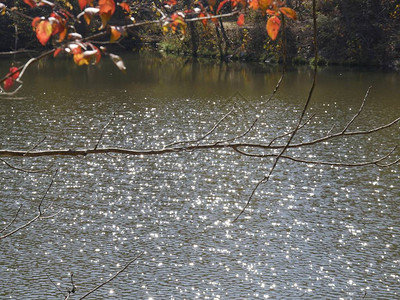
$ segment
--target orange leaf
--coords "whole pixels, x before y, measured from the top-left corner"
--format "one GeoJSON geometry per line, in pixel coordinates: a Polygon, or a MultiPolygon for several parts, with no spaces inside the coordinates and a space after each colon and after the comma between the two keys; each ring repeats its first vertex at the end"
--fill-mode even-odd
{"type": "Polygon", "coordinates": [[[131,13],[131,10],[129,4],[125,2],[123,2],[119,4],[121,8],[127,12],[127,13],[131,13]]]}
{"type": "MultiPolygon", "coordinates": [[[[202,19],[201,21],[205,29],[206,27],[207,29],[207,24],[208,20],[206,19],[202,19]]],[[[206,17],[206,15],[202,12],[200,13],[199,13],[198,17],[201,18],[206,17]]]]}
{"type": "Polygon", "coordinates": [[[216,0],[208,0],[208,3],[211,8],[215,6],[216,2],[216,0]]]}
{"type": "Polygon", "coordinates": [[[100,17],[102,21],[102,26],[100,27],[101,29],[105,28],[106,25],[115,11],[115,4],[114,0],[99,0],[99,4],[100,12],[99,10],[100,17]]]}
{"type": "Polygon", "coordinates": [[[223,2],[222,0],[218,6],[217,11],[216,9],[216,13],[217,15],[222,8],[229,0],[223,0],[223,2]]]}
{"type": "Polygon", "coordinates": [[[31,26],[32,24],[33,31],[35,31],[38,23],[42,20],[40,17],[35,17],[32,21],[31,26]]]}
{"type": "Polygon", "coordinates": [[[272,4],[273,0],[258,0],[259,7],[261,10],[263,14],[264,14],[271,4],[272,4]]]}
{"type": "Polygon", "coordinates": [[[249,7],[253,9],[253,10],[257,10],[259,7],[259,5],[258,0],[250,0],[249,5],[249,7]]]}
{"type": "Polygon", "coordinates": [[[237,25],[239,26],[243,26],[245,21],[244,14],[240,14],[237,21],[237,25]]]}
{"type": "Polygon", "coordinates": [[[116,41],[120,38],[122,34],[121,33],[115,26],[111,26],[110,41],[112,43],[116,41]]]}
{"type": "Polygon", "coordinates": [[[87,0],[78,0],[79,2],[80,9],[83,10],[89,3],[89,1],[87,0]]]}
{"type": "Polygon", "coordinates": [[[293,9],[286,7],[281,7],[280,10],[285,16],[293,20],[296,20],[297,19],[297,15],[295,11],[293,9]]]}
{"type": "Polygon", "coordinates": [[[64,49],[60,48],[57,48],[54,53],[54,57],[55,57],[64,49]]]}
{"type": "Polygon", "coordinates": [[[24,4],[25,3],[31,7],[32,8],[36,7],[37,5],[37,4],[35,0],[24,0],[24,4]]]}
{"type": "Polygon", "coordinates": [[[277,16],[273,16],[268,19],[266,29],[268,34],[272,40],[274,40],[276,39],[280,29],[281,21],[277,16]]]}
{"type": "Polygon", "coordinates": [[[41,20],[43,21],[40,21],[36,28],[36,34],[37,38],[42,45],[45,46],[50,38],[52,34],[52,26],[50,22],[46,20],[41,20]]]}

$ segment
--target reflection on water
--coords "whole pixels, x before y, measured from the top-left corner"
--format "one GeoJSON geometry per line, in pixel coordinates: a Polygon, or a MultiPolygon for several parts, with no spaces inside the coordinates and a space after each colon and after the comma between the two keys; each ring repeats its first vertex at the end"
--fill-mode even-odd
{"type": "MultiPolygon", "coordinates": [[[[269,170],[271,160],[245,157],[226,150],[204,152],[190,152],[151,157],[95,156],[74,158],[6,159],[11,163],[26,168],[38,168],[53,163],[59,174],[45,201],[62,211],[54,220],[43,220],[0,243],[1,298],[20,299],[56,298],[57,292],[49,277],[64,290],[70,287],[69,272],[73,272],[79,293],[83,293],[106,279],[142,249],[147,253],[117,279],[96,293],[95,299],[329,299],[347,298],[361,299],[366,292],[369,299],[395,299],[400,297],[399,206],[399,168],[384,169],[368,167],[354,169],[300,164],[281,160],[271,182],[260,187],[248,210],[236,224],[229,223],[243,206],[256,182],[269,170]]],[[[195,139],[203,134],[234,105],[238,108],[208,139],[224,139],[240,134],[259,116],[257,127],[242,140],[267,142],[293,126],[310,84],[311,72],[307,68],[289,71],[276,98],[266,106],[265,101],[281,75],[276,70],[256,64],[201,62],[194,63],[184,60],[131,56],[124,58],[129,70],[125,77],[109,63],[88,69],[49,62],[31,69],[25,79],[25,86],[17,98],[0,98],[0,148],[28,149],[46,137],[37,149],[95,147],[102,129],[115,110],[116,118],[107,128],[100,145],[134,148],[160,147],[177,140],[195,139]],[[238,91],[246,98],[229,98],[238,91]]],[[[316,113],[309,125],[301,130],[297,141],[315,138],[346,124],[357,110],[367,88],[373,85],[368,103],[354,128],[363,129],[385,123],[397,117],[400,106],[397,89],[399,74],[331,69],[322,69],[309,115],[316,113]]],[[[51,179],[51,174],[28,174],[10,170],[3,163],[0,167],[1,180],[0,201],[1,222],[11,220],[20,203],[24,205],[20,223],[35,215],[37,206],[51,179]]],[[[294,153],[310,159],[333,160],[369,160],[400,141],[397,128],[362,138],[351,137],[294,153]]]]}

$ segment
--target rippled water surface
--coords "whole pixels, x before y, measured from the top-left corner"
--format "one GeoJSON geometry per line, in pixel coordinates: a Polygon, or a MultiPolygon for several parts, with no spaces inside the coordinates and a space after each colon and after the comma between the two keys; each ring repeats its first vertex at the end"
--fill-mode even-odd
{"type": "MultiPolygon", "coordinates": [[[[236,223],[230,223],[245,204],[254,186],[270,170],[272,159],[243,156],[229,149],[184,152],[153,156],[90,155],[80,157],[2,158],[12,165],[27,169],[51,168],[44,173],[26,173],[10,169],[0,160],[0,229],[11,220],[22,203],[22,208],[12,230],[33,217],[56,168],[58,172],[43,204],[49,214],[60,211],[56,217],[35,222],[15,235],[0,241],[0,299],[64,299],[54,285],[64,291],[71,287],[69,274],[73,271],[78,297],[105,280],[143,250],[143,255],[116,279],[93,294],[93,299],[342,299],[400,299],[400,209],[399,164],[384,169],[376,166],[356,167],[337,167],[298,163],[285,159],[280,160],[271,180],[258,189],[249,207],[236,223]]],[[[279,70],[257,64],[194,62],[178,59],[125,55],[128,71],[125,76],[107,61],[97,67],[77,68],[69,61],[36,65],[28,71],[23,89],[16,96],[0,98],[0,149],[28,150],[39,143],[36,150],[94,148],[98,142],[100,134],[115,112],[115,117],[105,130],[98,147],[122,147],[132,149],[157,149],[176,141],[197,139],[206,133],[234,106],[234,111],[202,143],[211,143],[243,135],[258,116],[255,127],[237,141],[267,143],[294,127],[311,84],[312,71],[308,68],[289,70],[274,100],[266,102],[280,76],[279,70]]],[[[400,115],[399,73],[325,68],[320,70],[316,92],[306,117],[316,114],[294,139],[294,144],[342,130],[357,111],[368,88],[373,85],[365,108],[349,130],[362,130],[387,123],[400,115]]],[[[400,142],[398,124],[393,128],[367,136],[347,137],[296,150],[289,150],[288,154],[309,160],[347,162],[361,162],[380,158],[400,142]]],[[[8,62],[1,61],[2,73],[6,73],[8,62]]],[[[392,161],[400,155],[399,150],[395,150],[392,161]]]]}

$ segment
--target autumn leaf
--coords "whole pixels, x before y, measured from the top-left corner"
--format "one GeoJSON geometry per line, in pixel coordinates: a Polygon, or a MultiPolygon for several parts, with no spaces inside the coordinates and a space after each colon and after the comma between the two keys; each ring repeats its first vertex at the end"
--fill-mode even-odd
{"type": "Polygon", "coordinates": [[[54,57],[58,56],[59,53],[62,52],[63,49],[61,48],[57,48],[54,53],[53,55],[54,57]]]}
{"type": "Polygon", "coordinates": [[[51,37],[53,28],[51,24],[48,20],[41,20],[37,25],[35,30],[37,38],[42,45],[45,46],[50,38],[51,37]]]}
{"type": "Polygon", "coordinates": [[[87,0],[78,0],[81,11],[82,10],[89,4],[89,1],[87,0]]]}
{"type": "Polygon", "coordinates": [[[9,75],[11,75],[11,78],[15,80],[19,77],[20,72],[18,72],[18,68],[16,67],[11,67],[9,70],[8,76],[9,75]]]}
{"type": "Polygon", "coordinates": [[[260,7],[259,6],[258,0],[250,0],[249,5],[250,8],[254,10],[256,10],[260,7]]]}
{"type": "Polygon", "coordinates": [[[115,10],[115,4],[114,0],[100,0],[99,2],[99,6],[100,10],[99,12],[102,23],[102,25],[100,28],[100,29],[104,29],[113,14],[114,14],[115,10]]]}
{"type": "Polygon", "coordinates": [[[96,15],[100,10],[99,8],[91,7],[86,7],[78,16],[77,14],[77,19],[79,19],[83,14],[84,19],[89,26],[94,15],[96,15]]]}
{"type": "Polygon", "coordinates": [[[24,0],[24,4],[25,3],[31,7],[32,8],[36,7],[37,5],[37,4],[35,0],[24,0]]]}
{"type": "Polygon", "coordinates": [[[237,25],[239,26],[243,26],[245,22],[244,14],[240,14],[237,21],[237,25]]]}
{"type": "Polygon", "coordinates": [[[5,14],[7,10],[7,7],[4,3],[0,3],[0,15],[4,15],[5,14]]]}
{"type": "Polygon", "coordinates": [[[126,68],[123,61],[120,56],[110,53],[109,55],[114,64],[116,65],[118,69],[124,73],[126,72],[126,68]]]}
{"type": "Polygon", "coordinates": [[[274,1],[272,0],[258,0],[259,7],[263,14],[265,14],[266,11],[272,3],[274,1]]]}
{"type": "Polygon", "coordinates": [[[129,14],[131,13],[131,10],[129,4],[125,2],[121,2],[123,3],[119,3],[119,6],[129,14]]]}
{"type": "Polygon", "coordinates": [[[293,20],[296,20],[297,19],[297,15],[295,11],[293,9],[286,7],[281,7],[279,10],[287,17],[293,20]]]}
{"type": "MultiPolygon", "coordinates": [[[[208,20],[206,19],[202,19],[201,21],[205,29],[207,28],[207,24],[208,20]]],[[[202,12],[200,13],[199,13],[198,17],[201,18],[203,18],[207,16],[202,12]]]]}
{"type": "Polygon", "coordinates": [[[216,9],[216,13],[217,15],[222,8],[229,0],[223,0],[223,2],[222,0],[218,6],[217,11],[216,9]]]}
{"type": "Polygon", "coordinates": [[[5,76],[9,77],[4,81],[4,89],[5,91],[9,91],[12,87],[13,86],[15,81],[19,76],[18,68],[16,67],[12,67],[9,69],[9,73],[5,76]]]}
{"type": "Polygon", "coordinates": [[[276,39],[280,29],[281,21],[277,16],[273,16],[268,19],[266,29],[268,34],[272,40],[274,40],[276,39]]]}
{"type": "Polygon", "coordinates": [[[126,32],[124,28],[119,26],[111,26],[110,38],[110,42],[112,43],[118,40],[123,34],[125,37],[126,33],[126,32]]]}
{"type": "Polygon", "coordinates": [[[211,9],[213,9],[213,8],[216,4],[216,0],[208,0],[208,3],[211,9]]]}
{"type": "Polygon", "coordinates": [[[101,56],[100,50],[96,47],[95,46],[93,50],[87,50],[83,52],[74,54],[73,58],[75,63],[79,66],[99,63],[101,56]]]}

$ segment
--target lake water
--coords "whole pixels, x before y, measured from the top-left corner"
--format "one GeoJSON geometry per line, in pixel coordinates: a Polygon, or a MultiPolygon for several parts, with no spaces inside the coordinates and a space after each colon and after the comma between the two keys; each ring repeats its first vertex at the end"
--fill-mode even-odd
{"type": "MultiPolygon", "coordinates": [[[[55,170],[59,171],[43,204],[52,212],[61,211],[55,218],[37,221],[13,236],[0,241],[0,299],[64,299],[52,283],[62,290],[71,289],[69,273],[73,272],[77,291],[74,300],[107,279],[132,258],[144,251],[143,255],[122,274],[92,295],[92,299],[364,299],[400,299],[400,164],[387,168],[372,166],[352,168],[297,163],[281,159],[270,181],[260,186],[248,208],[236,223],[230,223],[245,204],[254,186],[269,170],[273,161],[267,158],[246,157],[227,149],[182,152],[156,156],[94,155],[79,157],[2,158],[12,165],[27,169],[52,168],[44,173],[26,173],[10,169],[0,161],[0,228],[11,220],[22,203],[22,209],[12,229],[33,217],[55,170]]],[[[312,70],[307,67],[288,71],[280,89],[272,101],[265,103],[280,77],[279,69],[259,64],[225,63],[145,56],[123,55],[128,70],[125,76],[107,60],[94,67],[77,67],[69,60],[52,60],[32,66],[27,72],[22,90],[16,96],[0,98],[0,149],[28,150],[41,141],[35,150],[94,148],[102,130],[115,112],[115,118],[107,127],[98,147],[120,147],[132,149],[159,149],[172,142],[198,138],[208,132],[223,115],[236,108],[204,142],[210,143],[241,135],[259,118],[254,128],[238,141],[268,143],[275,137],[290,130],[297,120],[311,84],[312,70]]],[[[391,72],[322,68],[319,73],[316,91],[307,116],[316,115],[299,133],[292,142],[307,141],[342,129],[357,111],[368,88],[373,85],[363,112],[349,130],[360,130],[382,125],[398,117],[400,113],[399,73],[391,72]]],[[[359,162],[373,160],[386,154],[400,142],[398,123],[393,128],[367,136],[347,137],[287,152],[293,156],[322,161],[359,162]]],[[[7,72],[8,61],[0,61],[2,75],[7,72]]],[[[400,150],[395,150],[391,162],[400,156],[400,150]]]]}

